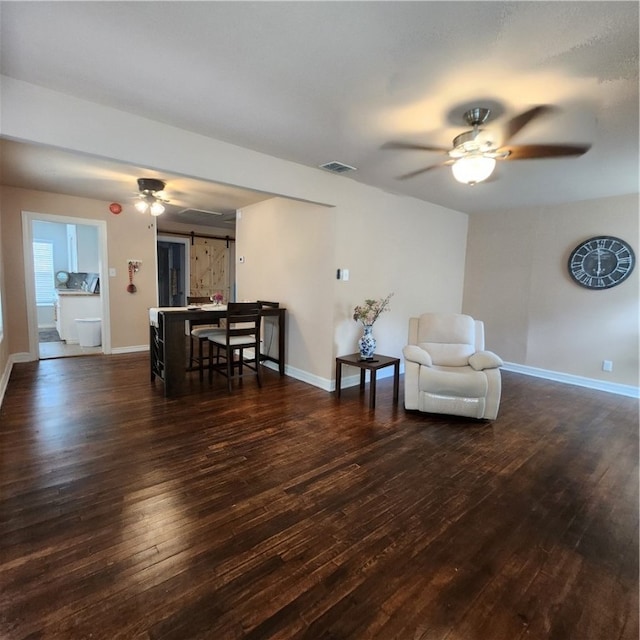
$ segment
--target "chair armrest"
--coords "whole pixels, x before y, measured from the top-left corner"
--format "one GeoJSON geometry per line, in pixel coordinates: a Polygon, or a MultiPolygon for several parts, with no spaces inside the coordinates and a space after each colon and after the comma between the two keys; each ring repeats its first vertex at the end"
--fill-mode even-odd
{"type": "Polygon", "coordinates": [[[423,349],[415,345],[408,345],[403,348],[403,352],[404,358],[408,361],[414,362],[421,365],[426,366],[432,366],[432,359],[429,353],[423,349]]]}
{"type": "Polygon", "coordinates": [[[469,365],[475,370],[478,371],[486,369],[492,369],[501,367],[504,363],[501,358],[491,351],[478,351],[468,358],[469,365]]]}

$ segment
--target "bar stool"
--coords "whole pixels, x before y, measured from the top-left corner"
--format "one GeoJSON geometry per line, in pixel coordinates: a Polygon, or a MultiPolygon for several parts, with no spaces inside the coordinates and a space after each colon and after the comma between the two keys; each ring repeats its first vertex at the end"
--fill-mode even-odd
{"type": "MultiPolygon", "coordinates": [[[[189,370],[197,365],[200,381],[204,380],[204,365],[206,360],[208,366],[210,367],[212,363],[212,350],[211,345],[208,341],[209,337],[215,335],[221,331],[224,335],[224,330],[220,328],[220,321],[205,320],[189,320],[190,349],[189,350],[189,370]],[[204,343],[208,343],[208,355],[204,354],[204,343]],[[194,354],[194,342],[197,342],[197,355],[194,354]]],[[[205,304],[210,302],[209,297],[187,297],[188,304],[205,304]]]]}
{"type": "MultiPolygon", "coordinates": [[[[237,366],[239,379],[243,377],[243,367],[250,369],[256,374],[259,388],[261,387],[260,346],[261,307],[257,302],[235,303],[227,304],[226,327],[219,330],[217,334],[209,336],[210,345],[218,348],[218,354],[222,349],[226,358],[226,367],[218,366],[214,369],[222,375],[227,376],[229,393],[232,389],[232,381],[237,366]],[[244,359],[244,349],[254,349],[254,359],[250,361],[244,359]],[[234,354],[237,350],[238,354],[238,362],[234,362],[234,354]]],[[[209,374],[211,379],[214,367],[210,365],[209,374]]],[[[219,354],[216,362],[219,366],[219,354]]],[[[212,359],[210,350],[210,364],[212,359]]]]}

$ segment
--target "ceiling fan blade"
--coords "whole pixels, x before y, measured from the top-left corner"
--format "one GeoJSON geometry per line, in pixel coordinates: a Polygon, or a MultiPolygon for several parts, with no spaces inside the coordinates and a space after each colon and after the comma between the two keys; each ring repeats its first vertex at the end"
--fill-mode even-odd
{"type": "Polygon", "coordinates": [[[398,180],[403,180],[415,177],[429,171],[452,163],[452,162],[448,161],[446,162],[430,166],[405,174],[397,177],[398,180]]]}
{"type": "Polygon", "coordinates": [[[400,142],[395,142],[391,141],[393,142],[388,142],[382,145],[381,149],[409,150],[431,151],[442,152],[448,152],[449,148],[442,147],[438,146],[424,145],[400,142]]]}
{"type": "Polygon", "coordinates": [[[591,145],[514,145],[512,146],[506,145],[497,150],[498,154],[508,151],[509,155],[504,160],[511,160],[543,158],[557,157],[576,156],[582,155],[590,149],[591,145]]]}
{"type": "Polygon", "coordinates": [[[557,109],[549,105],[539,105],[528,110],[512,118],[506,125],[505,144],[530,122],[535,119],[557,109]]]}

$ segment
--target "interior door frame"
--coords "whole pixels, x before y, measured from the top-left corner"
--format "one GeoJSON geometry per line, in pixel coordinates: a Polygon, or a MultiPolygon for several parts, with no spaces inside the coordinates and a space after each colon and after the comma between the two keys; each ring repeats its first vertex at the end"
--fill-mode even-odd
{"type": "MultiPolygon", "coordinates": [[[[184,247],[182,267],[185,281],[185,304],[187,304],[187,300],[190,294],[190,246],[191,240],[188,238],[170,235],[164,235],[161,233],[157,233],[156,238],[156,271],[158,274],[157,255],[157,242],[165,242],[177,244],[182,244],[184,247]]],[[[158,293],[159,291],[159,282],[158,284],[158,293]]]]}
{"type": "Polygon", "coordinates": [[[110,310],[109,299],[109,294],[107,226],[106,221],[26,211],[22,211],[22,228],[25,286],[29,343],[29,361],[39,360],[37,309],[35,294],[35,289],[33,255],[33,222],[38,221],[91,226],[97,228],[98,238],[99,264],[101,308],[102,336],[102,353],[111,354],[110,310]]]}

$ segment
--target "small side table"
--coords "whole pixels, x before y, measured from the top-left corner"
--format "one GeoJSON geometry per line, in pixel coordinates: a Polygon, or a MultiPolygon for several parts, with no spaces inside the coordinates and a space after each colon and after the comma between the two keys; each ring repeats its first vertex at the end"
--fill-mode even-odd
{"type": "Polygon", "coordinates": [[[394,385],[393,398],[394,404],[398,403],[400,359],[377,354],[374,354],[373,359],[369,360],[361,360],[359,353],[347,355],[336,358],[336,387],[337,397],[340,397],[341,393],[342,364],[360,368],[360,389],[364,390],[366,370],[370,370],[370,386],[369,405],[370,409],[375,409],[376,393],[376,375],[377,371],[389,366],[394,366],[394,385]]]}

